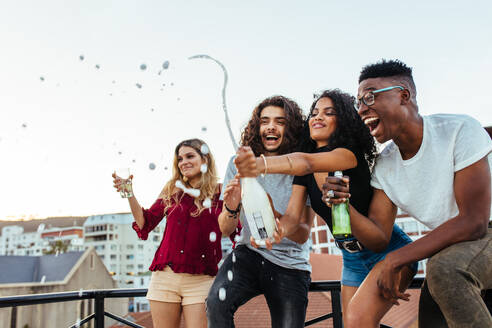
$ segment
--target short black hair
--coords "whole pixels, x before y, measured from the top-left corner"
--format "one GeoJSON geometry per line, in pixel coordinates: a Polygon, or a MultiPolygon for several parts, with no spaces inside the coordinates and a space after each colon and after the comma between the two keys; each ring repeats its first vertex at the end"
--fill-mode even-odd
{"type": "Polygon", "coordinates": [[[392,60],[387,60],[383,59],[375,64],[370,64],[363,67],[361,72],[359,76],[359,84],[363,81],[370,78],[381,78],[390,77],[401,78],[407,81],[415,93],[416,89],[412,74],[412,68],[408,66],[404,63],[398,59],[392,60]]]}

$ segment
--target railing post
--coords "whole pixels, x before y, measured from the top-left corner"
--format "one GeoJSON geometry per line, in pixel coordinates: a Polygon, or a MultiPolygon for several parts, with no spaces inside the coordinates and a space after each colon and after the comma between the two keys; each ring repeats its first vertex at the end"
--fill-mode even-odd
{"type": "Polygon", "coordinates": [[[341,306],[341,302],[340,291],[338,290],[332,290],[331,293],[332,299],[331,301],[332,305],[333,321],[333,326],[336,328],[343,328],[342,311],[341,306]]]}
{"type": "Polygon", "coordinates": [[[15,306],[13,306],[11,310],[11,328],[16,328],[17,311],[17,307],[15,306]]]}
{"type": "Polygon", "coordinates": [[[104,295],[101,293],[96,291],[94,301],[95,299],[95,305],[94,303],[95,311],[95,328],[104,328],[104,295]]]}

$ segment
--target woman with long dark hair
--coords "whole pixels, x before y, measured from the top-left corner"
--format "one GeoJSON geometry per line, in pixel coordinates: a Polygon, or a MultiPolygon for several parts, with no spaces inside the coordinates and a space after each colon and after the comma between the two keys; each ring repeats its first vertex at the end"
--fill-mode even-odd
{"type": "MultiPolygon", "coordinates": [[[[246,147],[241,148],[235,161],[240,176],[256,176],[260,174],[278,173],[295,175],[291,197],[286,211],[278,221],[278,232],[275,237],[279,240],[284,237],[295,238],[295,233],[299,227],[299,218],[308,195],[312,206],[316,214],[323,219],[332,231],[331,209],[322,198],[322,186],[327,176],[332,175],[334,171],[341,171],[350,181],[350,202],[356,210],[367,215],[372,194],[370,183],[370,169],[374,162],[376,151],[375,142],[354,108],[355,97],[336,89],[324,91],[313,103],[306,123],[303,153],[293,153],[281,156],[262,158],[255,158],[253,152],[246,147]]],[[[410,243],[411,239],[393,222],[380,222],[369,220],[357,220],[351,219],[352,237],[336,240],[337,246],[341,249],[343,257],[342,290],[342,303],[345,327],[349,327],[349,323],[346,319],[352,311],[356,312],[365,311],[368,317],[367,326],[378,326],[381,319],[393,304],[380,295],[375,280],[379,262],[391,251],[410,243]]],[[[405,291],[416,272],[416,264],[404,268],[400,277],[400,289],[405,291]]]]}
{"type": "MultiPolygon", "coordinates": [[[[222,257],[221,246],[221,234],[217,219],[222,209],[222,202],[219,198],[220,192],[214,159],[206,144],[200,138],[181,141],[175,148],[173,164],[172,177],[165,185],[157,200],[149,209],[143,209],[134,196],[128,198],[131,210],[135,220],[133,227],[140,239],[146,240],[150,231],[154,229],[164,217],[168,218],[161,243],[155,254],[154,259],[149,269],[152,274],[147,296],[150,302],[152,318],[154,327],[163,327],[176,328],[180,326],[181,313],[183,313],[186,327],[206,327],[205,300],[218,269],[218,264],[222,257]]],[[[122,186],[122,180],[113,173],[115,188],[119,191],[122,186]]]]}

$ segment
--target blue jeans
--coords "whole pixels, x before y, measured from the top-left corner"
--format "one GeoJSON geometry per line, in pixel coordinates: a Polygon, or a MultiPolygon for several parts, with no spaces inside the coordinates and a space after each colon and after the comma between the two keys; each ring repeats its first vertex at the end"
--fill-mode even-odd
{"type": "Polygon", "coordinates": [[[270,311],[272,327],[276,328],[297,327],[304,327],[310,281],[310,273],[306,271],[284,268],[274,264],[263,258],[260,254],[242,245],[236,248],[225,260],[220,268],[206,300],[208,327],[219,328],[234,327],[234,315],[237,309],[255,296],[264,294],[270,311]],[[231,275],[228,271],[232,271],[232,281],[231,275]],[[233,263],[233,253],[235,258],[233,263]]]}
{"type": "MultiPolygon", "coordinates": [[[[348,286],[359,287],[368,274],[377,263],[385,258],[387,254],[412,242],[412,240],[395,224],[393,228],[391,239],[386,249],[380,253],[376,253],[366,248],[359,252],[351,253],[343,249],[342,250],[343,259],[342,280],[342,285],[348,286]]],[[[418,262],[416,262],[411,265],[411,269],[416,273],[418,268],[418,262]]]]}

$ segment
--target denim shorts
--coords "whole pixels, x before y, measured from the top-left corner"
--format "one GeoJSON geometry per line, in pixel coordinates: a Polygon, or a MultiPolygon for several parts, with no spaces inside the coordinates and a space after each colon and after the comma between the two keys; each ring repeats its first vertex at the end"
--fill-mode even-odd
{"type": "MultiPolygon", "coordinates": [[[[385,250],[380,253],[376,253],[366,248],[359,252],[351,253],[342,248],[343,259],[342,280],[342,285],[357,287],[361,285],[361,284],[375,264],[384,259],[387,254],[412,242],[410,238],[395,224],[393,228],[391,239],[389,244],[385,250]]],[[[418,262],[416,262],[411,265],[411,269],[416,273],[418,268],[418,262]]]]}

